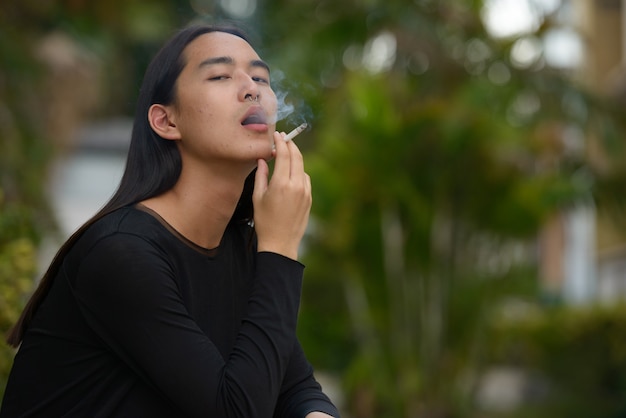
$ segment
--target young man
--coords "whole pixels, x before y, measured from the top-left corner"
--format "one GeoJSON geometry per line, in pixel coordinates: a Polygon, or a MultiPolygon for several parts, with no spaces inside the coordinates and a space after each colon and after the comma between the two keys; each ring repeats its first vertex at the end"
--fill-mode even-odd
{"type": "Polygon", "coordinates": [[[104,208],[82,227],[61,248],[8,340],[19,348],[2,405],[0,416],[257,417],[338,417],[337,410],[321,390],[295,336],[303,267],[297,260],[299,245],[307,225],[311,201],[311,184],[297,146],[275,131],[276,99],[270,85],[268,67],[237,29],[201,26],[182,30],[165,45],[149,66],[140,93],[126,170],[117,191],[104,208]],[[267,160],[275,157],[275,167],[270,181],[267,160]]]}

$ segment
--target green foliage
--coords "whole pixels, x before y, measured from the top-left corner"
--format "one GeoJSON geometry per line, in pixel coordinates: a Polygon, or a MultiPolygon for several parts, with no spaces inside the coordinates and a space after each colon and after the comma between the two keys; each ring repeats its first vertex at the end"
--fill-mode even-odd
{"type": "MultiPolygon", "coordinates": [[[[19,315],[27,297],[33,289],[33,278],[36,272],[36,244],[27,238],[14,237],[10,242],[3,242],[0,246],[0,331],[3,336],[16,321],[19,315]]],[[[3,393],[10,370],[14,354],[14,350],[2,341],[0,345],[0,397],[3,393]]],[[[0,210],[0,220],[5,214],[0,210]]]]}
{"type": "MultiPolygon", "coordinates": [[[[306,272],[309,278],[319,275],[328,288],[335,279],[336,292],[345,291],[348,306],[345,311],[337,304],[325,320],[318,314],[316,326],[324,328],[347,314],[352,318],[352,328],[344,327],[345,335],[355,332],[355,358],[345,372],[348,392],[359,398],[368,394],[374,412],[386,416],[405,416],[418,407],[410,399],[422,404],[421,408],[439,408],[457,396],[444,381],[458,379],[473,362],[471,348],[477,344],[484,316],[476,307],[517,291],[514,269],[498,273],[477,271],[476,260],[471,260],[471,235],[488,234],[504,242],[531,235],[554,206],[547,196],[557,189],[559,180],[528,175],[524,170],[511,165],[506,151],[512,147],[522,148],[519,134],[481,108],[465,104],[463,100],[444,102],[436,99],[414,100],[413,92],[396,87],[396,79],[360,73],[349,75],[345,88],[337,89],[327,104],[336,110],[318,133],[316,152],[308,157],[308,167],[315,181],[316,197],[314,205],[315,223],[307,264],[316,270],[306,272]],[[432,238],[449,227],[459,236],[442,249],[432,238]],[[449,225],[438,231],[438,221],[449,225]],[[314,267],[323,262],[325,273],[314,267]],[[501,135],[507,140],[493,140],[501,135]]],[[[531,271],[523,275],[525,281],[535,280],[531,271]]]]}

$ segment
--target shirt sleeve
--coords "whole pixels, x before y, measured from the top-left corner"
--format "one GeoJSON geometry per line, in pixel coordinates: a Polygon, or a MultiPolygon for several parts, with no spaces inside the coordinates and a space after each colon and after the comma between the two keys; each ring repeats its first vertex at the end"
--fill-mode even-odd
{"type": "Polygon", "coordinates": [[[110,348],[114,352],[147,383],[178,407],[186,416],[255,417],[268,417],[272,415],[296,340],[295,333],[301,287],[303,267],[300,263],[274,253],[258,253],[254,284],[249,300],[247,312],[230,356],[224,360],[218,350],[190,316],[182,299],[171,267],[157,248],[137,236],[116,234],[101,240],[85,255],[77,272],[73,292],[86,320],[110,348]]]}
{"type": "Polygon", "coordinates": [[[304,418],[308,413],[316,411],[328,414],[336,418],[340,417],[339,412],[325,393],[324,394],[321,387],[314,377],[313,368],[306,358],[300,343],[296,341],[285,376],[282,390],[277,403],[274,418],[304,418]]]}

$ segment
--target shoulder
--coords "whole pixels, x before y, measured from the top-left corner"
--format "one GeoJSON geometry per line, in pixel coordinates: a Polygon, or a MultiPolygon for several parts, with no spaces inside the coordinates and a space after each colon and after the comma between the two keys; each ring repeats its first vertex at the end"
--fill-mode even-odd
{"type": "Polygon", "coordinates": [[[158,222],[148,215],[131,207],[124,207],[108,214],[96,221],[86,229],[74,244],[68,255],[69,258],[79,261],[84,259],[95,251],[104,256],[108,254],[118,257],[126,258],[140,251],[149,252],[159,251],[159,236],[164,234],[163,229],[158,222]]]}
{"type": "Polygon", "coordinates": [[[152,281],[161,277],[168,281],[174,276],[170,255],[162,243],[165,238],[158,238],[159,234],[164,235],[161,225],[145,213],[129,207],[120,209],[105,216],[89,226],[75,243],[63,262],[65,272],[72,283],[76,285],[89,283],[90,288],[100,282],[105,283],[107,287],[115,286],[116,282],[125,288],[129,282],[138,283],[150,277],[152,281]]]}
{"type": "Polygon", "coordinates": [[[81,239],[89,243],[94,243],[105,237],[116,236],[123,239],[125,237],[133,237],[142,238],[147,240],[161,236],[165,236],[165,230],[159,222],[155,218],[144,212],[133,207],[123,207],[106,215],[97,221],[87,229],[81,239]]]}

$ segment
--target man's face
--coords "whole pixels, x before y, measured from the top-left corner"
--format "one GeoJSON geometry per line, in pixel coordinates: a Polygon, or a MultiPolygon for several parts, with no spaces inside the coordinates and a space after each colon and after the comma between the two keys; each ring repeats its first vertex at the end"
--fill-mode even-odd
{"type": "Polygon", "coordinates": [[[248,43],[239,37],[221,32],[212,32],[198,37],[185,48],[183,54],[186,64],[177,81],[175,103],[172,107],[174,114],[173,120],[182,135],[179,144],[182,157],[218,164],[240,162],[250,163],[253,168],[259,158],[270,159],[271,154],[277,107],[276,97],[270,86],[270,76],[268,68],[248,43]]]}

